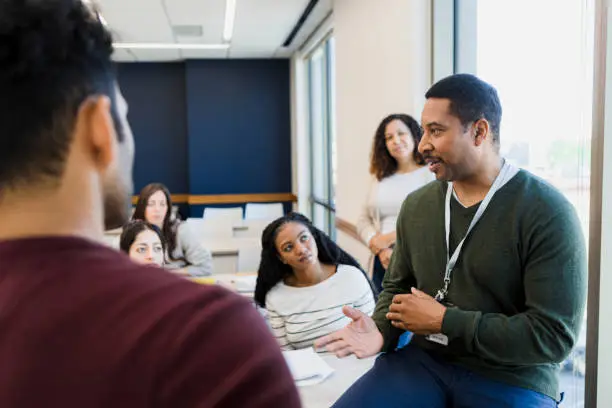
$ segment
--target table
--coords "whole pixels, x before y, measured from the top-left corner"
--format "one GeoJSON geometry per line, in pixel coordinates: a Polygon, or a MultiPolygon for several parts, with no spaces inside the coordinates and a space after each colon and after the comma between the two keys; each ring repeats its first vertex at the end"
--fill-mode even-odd
{"type": "MultiPolygon", "coordinates": [[[[240,291],[240,293],[236,287],[235,280],[246,277],[251,277],[253,278],[257,276],[257,272],[243,272],[245,273],[221,274],[214,274],[210,276],[202,277],[189,277],[188,279],[198,283],[207,284],[218,284],[226,288],[236,292],[240,294],[249,298],[253,298],[253,292],[251,291],[248,292],[240,291]]],[[[254,291],[254,285],[253,288],[254,291]]]]}
{"type": "Polygon", "coordinates": [[[360,359],[353,356],[346,357],[341,359],[330,353],[325,353],[320,356],[334,369],[334,373],[323,382],[312,386],[298,387],[303,407],[304,408],[329,408],[350,386],[373,366],[376,356],[360,359]]]}
{"type": "MultiPolygon", "coordinates": [[[[328,353],[319,353],[320,356],[334,371],[328,378],[321,383],[310,386],[297,387],[299,392],[303,408],[328,408],[356,381],[372,367],[377,356],[361,359],[356,358],[354,355],[339,359],[334,354],[328,353]]],[[[235,290],[233,281],[238,277],[251,276],[255,276],[257,273],[239,273],[235,274],[215,275],[202,278],[188,278],[202,283],[215,284],[220,284],[230,289],[235,290]]],[[[240,292],[241,295],[252,298],[253,293],[240,292]]]]}

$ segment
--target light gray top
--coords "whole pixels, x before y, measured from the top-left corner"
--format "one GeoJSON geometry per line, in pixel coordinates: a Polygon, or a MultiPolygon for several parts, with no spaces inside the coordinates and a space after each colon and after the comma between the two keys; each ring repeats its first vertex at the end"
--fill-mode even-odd
{"type": "Polygon", "coordinates": [[[171,269],[177,269],[186,268],[188,272],[191,276],[207,276],[212,274],[213,270],[213,266],[211,252],[205,248],[203,246],[192,233],[190,227],[184,222],[180,222],[176,228],[176,247],[172,255],[178,261],[173,261],[167,256],[166,268],[171,269]]]}

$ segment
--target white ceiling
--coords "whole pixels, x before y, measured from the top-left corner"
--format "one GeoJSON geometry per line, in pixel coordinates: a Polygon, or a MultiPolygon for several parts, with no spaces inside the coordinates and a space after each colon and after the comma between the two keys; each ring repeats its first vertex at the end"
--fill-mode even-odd
{"type": "MultiPolygon", "coordinates": [[[[320,0],[288,49],[281,46],[299,19],[308,3],[308,0],[237,0],[234,30],[230,48],[218,50],[162,50],[122,49],[116,50],[114,57],[116,61],[132,62],[141,61],[170,61],[188,59],[219,58],[285,58],[291,55],[329,14],[332,8],[332,0],[320,0]]],[[[97,0],[100,10],[114,35],[117,42],[142,43],[221,43],[224,26],[226,0],[97,0]],[[172,28],[176,25],[198,25],[202,27],[202,36],[194,37],[176,37],[172,28]]]]}

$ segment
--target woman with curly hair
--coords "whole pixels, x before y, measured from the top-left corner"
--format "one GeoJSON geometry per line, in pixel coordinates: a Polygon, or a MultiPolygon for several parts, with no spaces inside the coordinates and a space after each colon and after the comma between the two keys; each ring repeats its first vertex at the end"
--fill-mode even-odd
{"type": "Polygon", "coordinates": [[[290,213],[274,221],[266,227],[262,235],[262,254],[258,274],[254,298],[258,305],[267,309],[271,328],[283,349],[297,349],[310,347],[315,340],[345,326],[351,320],[343,314],[343,306],[353,307],[369,315],[373,312],[375,305],[375,291],[367,276],[355,259],[343,250],[325,234],[314,226],[306,217],[298,213],[290,213]]]}
{"type": "Polygon", "coordinates": [[[359,233],[363,241],[371,249],[372,257],[369,269],[375,286],[378,291],[382,291],[382,281],[390,260],[396,238],[395,224],[402,204],[407,195],[434,180],[434,176],[424,165],[423,159],[418,152],[418,146],[422,133],[419,123],[407,114],[391,114],[383,119],[376,130],[371,153],[370,172],[373,176],[357,227],[359,233]]]}

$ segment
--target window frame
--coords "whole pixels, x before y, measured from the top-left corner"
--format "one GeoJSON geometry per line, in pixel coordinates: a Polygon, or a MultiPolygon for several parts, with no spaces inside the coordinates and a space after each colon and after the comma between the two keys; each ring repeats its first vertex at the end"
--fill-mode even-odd
{"type": "MultiPolygon", "coordinates": [[[[612,405],[612,372],[603,369],[612,366],[612,351],[607,351],[612,343],[612,320],[600,319],[599,315],[606,316],[606,311],[612,311],[612,273],[602,275],[602,270],[612,270],[612,206],[605,206],[602,202],[612,200],[612,15],[608,0],[586,0],[595,10],[594,76],[591,151],[589,229],[587,325],[585,384],[585,408],[593,408],[612,405]]],[[[432,30],[433,46],[432,77],[434,82],[454,73],[476,72],[477,56],[477,0],[432,0],[432,30]]]]}
{"type": "Polygon", "coordinates": [[[316,223],[316,212],[322,209],[324,213],[324,224],[322,228],[333,240],[336,236],[335,217],[335,212],[333,176],[334,170],[333,165],[334,161],[332,147],[334,136],[333,117],[334,113],[333,104],[333,90],[331,86],[333,71],[333,57],[330,43],[333,39],[331,30],[322,40],[303,57],[306,64],[307,88],[308,122],[309,166],[309,214],[312,221],[316,223]],[[321,50],[324,68],[322,82],[323,89],[322,93],[323,105],[322,110],[324,157],[323,177],[327,177],[325,197],[321,197],[314,193],[316,178],[315,172],[322,169],[315,169],[315,152],[313,148],[315,144],[315,135],[316,131],[313,126],[314,111],[312,90],[313,74],[312,57],[321,50]]]}

